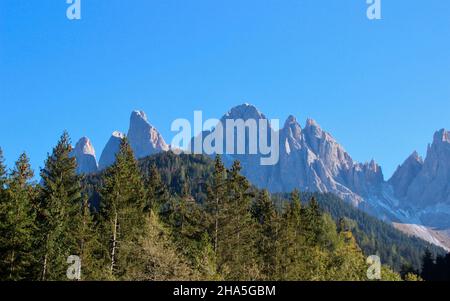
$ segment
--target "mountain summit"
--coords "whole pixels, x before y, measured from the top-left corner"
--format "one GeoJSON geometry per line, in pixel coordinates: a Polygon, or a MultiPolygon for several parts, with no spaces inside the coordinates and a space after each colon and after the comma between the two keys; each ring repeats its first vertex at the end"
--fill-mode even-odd
{"type": "Polygon", "coordinates": [[[99,170],[103,170],[114,164],[116,158],[116,154],[119,152],[121,143],[123,138],[125,138],[125,134],[122,133],[118,131],[114,131],[116,132],[113,132],[102,153],[99,162],[99,170]]]}
{"type": "Polygon", "coordinates": [[[94,173],[98,171],[98,167],[96,157],[95,150],[89,138],[83,136],[77,143],[71,154],[76,160],[77,164],[77,174],[87,174],[94,173]]]}
{"type": "Polygon", "coordinates": [[[136,158],[140,159],[153,154],[164,151],[168,151],[169,147],[166,143],[161,135],[156,128],[151,125],[148,121],[147,115],[142,111],[133,111],[130,118],[130,125],[127,137],[132,148],[135,154],[136,158]]]}

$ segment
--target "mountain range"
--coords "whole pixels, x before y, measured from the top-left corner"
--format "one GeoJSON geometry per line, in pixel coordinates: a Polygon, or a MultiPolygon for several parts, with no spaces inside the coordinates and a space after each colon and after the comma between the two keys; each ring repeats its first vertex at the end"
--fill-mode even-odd
{"type": "MultiPolygon", "coordinates": [[[[444,129],[436,132],[424,160],[415,151],[398,167],[391,179],[385,179],[381,167],[374,161],[363,163],[354,161],[351,157],[330,133],[322,129],[315,120],[309,118],[303,128],[294,116],[289,116],[283,126],[278,130],[280,146],[278,164],[271,166],[260,165],[261,155],[240,154],[236,155],[224,155],[223,160],[228,166],[235,160],[239,160],[243,168],[242,172],[255,186],[267,189],[272,192],[288,192],[296,189],[313,192],[332,193],[346,201],[380,219],[391,223],[399,229],[408,234],[417,236],[434,244],[450,250],[450,133],[444,129]]],[[[157,129],[150,124],[145,113],[141,111],[133,111],[130,118],[130,125],[127,137],[136,156],[139,159],[161,152],[172,150],[157,129]]],[[[84,136],[75,146],[73,154],[77,161],[79,174],[87,174],[103,170],[113,163],[121,141],[126,134],[116,131],[112,135],[101,155],[98,165],[95,155],[95,151],[90,140],[84,136]]],[[[227,119],[260,120],[269,120],[257,108],[249,104],[244,104],[233,108],[221,118],[221,122],[227,119]]],[[[214,131],[203,132],[202,139],[214,131]]],[[[246,137],[246,149],[248,149],[248,137],[246,137]]],[[[269,130],[276,131],[270,127],[269,122],[269,130]]]]}

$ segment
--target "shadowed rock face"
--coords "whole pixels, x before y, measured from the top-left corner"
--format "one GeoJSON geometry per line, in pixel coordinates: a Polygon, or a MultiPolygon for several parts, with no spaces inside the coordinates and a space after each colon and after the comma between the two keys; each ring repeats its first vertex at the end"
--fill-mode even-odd
{"type": "Polygon", "coordinates": [[[116,158],[116,154],[119,152],[121,143],[123,138],[125,138],[125,134],[124,134],[120,132],[117,131],[113,132],[102,153],[99,162],[99,170],[103,170],[114,164],[116,158]]]}
{"type": "Polygon", "coordinates": [[[76,160],[77,164],[77,174],[87,174],[94,173],[98,171],[98,167],[96,157],[95,150],[90,141],[88,137],[82,137],[77,143],[71,154],[76,160]]]}
{"type": "Polygon", "coordinates": [[[157,130],[149,123],[145,112],[141,111],[134,111],[131,115],[130,121],[130,125],[127,137],[137,159],[146,157],[150,155],[164,151],[168,151],[169,147],[166,143],[163,138],[157,130]]]}
{"type": "Polygon", "coordinates": [[[399,198],[403,198],[407,196],[408,190],[414,180],[423,168],[423,159],[419,156],[417,152],[414,152],[403,164],[399,166],[389,181],[389,184],[393,185],[395,197],[399,198]]]}
{"type": "Polygon", "coordinates": [[[420,169],[414,177],[414,172],[409,175],[412,179],[406,190],[404,198],[408,205],[420,208],[441,204],[450,205],[450,132],[443,129],[435,133],[433,143],[428,148],[427,155],[420,169]]]}

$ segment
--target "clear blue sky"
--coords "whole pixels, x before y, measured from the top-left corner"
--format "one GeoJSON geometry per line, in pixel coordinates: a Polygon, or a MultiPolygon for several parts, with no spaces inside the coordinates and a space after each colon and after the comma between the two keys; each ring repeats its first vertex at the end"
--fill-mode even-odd
{"type": "Polygon", "coordinates": [[[113,130],[127,131],[131,109],[145,109],[150,120],[162,133],[169,143],[173,137],[169,126],[174,118],[192,118],[193,110],[203,110],[206,117],[219,117],[233,106],[245,102],[254,104],[269,117],[284,119],[291,113],[303,122],[308,117],[314,118],[342,144],[355,160],[366,161],[373,158],[381,164],[387,176],[415,149],[424,154],[435,130],[450,127],[450,0],[382,0],[382,21],[369,21],[366,17],[366,0],[82,0],[82,21],[66,20],[66,0],[0,0],[0,79],[1,129],[0,144],[10,166],[24,149],[31,157],[36,172],[64,129],[69,131],[74,141],[84,135],[92,138],[98,157],[113,130]]]}

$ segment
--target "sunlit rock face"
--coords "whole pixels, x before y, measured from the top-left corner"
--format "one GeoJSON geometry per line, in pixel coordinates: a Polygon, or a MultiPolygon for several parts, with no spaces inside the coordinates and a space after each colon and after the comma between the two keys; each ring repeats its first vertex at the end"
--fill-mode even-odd
{"type": "Polygon", "coordinates": [[[150,124],[144,111],[135,111],[131,113],[130,121],[130,125],[127,137],[137,159],[143,158],[163,151],[168,151],[169,147],[164,140],[161,134],[157,130],[157,129],[150,124]]]}
{"type": "Polygon", "coordinates": [[[77,164],[77,174],[87,174],[94,173],[98,171],[98,167],[97,163],[95,150],[91,142],[88,137],[82,137],[77,143],[71,154],[76,160],[77,164]]]}

